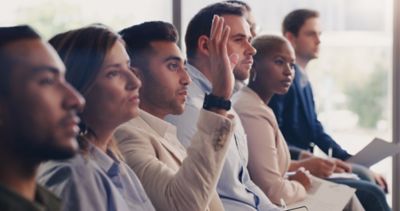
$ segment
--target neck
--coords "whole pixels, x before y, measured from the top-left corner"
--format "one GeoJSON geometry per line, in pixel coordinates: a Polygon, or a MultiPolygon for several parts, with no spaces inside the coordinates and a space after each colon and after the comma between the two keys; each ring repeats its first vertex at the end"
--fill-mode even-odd
{"type": "Polygon", "coordinates": [[[147,102],[145,99],[141,99],[139,107],[143,110],[161,119],[164,119],[167,114],[168,116],[168,113],[167,113],[158,107],[157,106],[153,106],[152,104],[147,102]]]}
{"type": "Polygon", "coordinates": [[[306,70],[306,66],[307,66],[310,60],[302,57],[298,55],[296,55],[296,64],[300,66],[302,70],[306,71],[304,70],[306,70]]]}
{"type": "Polygon", "coordinates": [[[209,59],[201,58],[198,56],[196,56],[196,58],[188,60],[190,64],[196,68],[211,82],[211,75],[210,64],[208,60],[209,59]]]}
{"type": "Polygon", "coordinates": [[[273,93],[271,92],[266,91],[261,88],[263,86],[260,86],[255,83],[249,83],[248,87],[254,91],[262,100],[267,106],[268,104],[271,99],[273,95],[273,93]]]}
{"type": "Polygon", "coordinates": [[[98,126],[97,126],[90,128],[94,131],[95,135],[96,136],[92,136],[88,137],[91,143],[95,145],[95,146],[99,148],[104,152],[106,152],[110,143],[113,132],[115,128],[116,127],[112,127],[102,126],[104,127],[98,126]]]}
{"type": "MultiPolygon", "coordinates": [[[[31,201],[34,201],[36,188],[36,183],[35,178],[36,172],[40,162],[33,162],[31,158],[28,158],[13,152],[4,150],[3,152],[0,152],[0,184],[4,186],[10,190],[17,193],[23,197],[31,201]]],[[[5,149],[4,147],[1,148],[5,149]]]]}

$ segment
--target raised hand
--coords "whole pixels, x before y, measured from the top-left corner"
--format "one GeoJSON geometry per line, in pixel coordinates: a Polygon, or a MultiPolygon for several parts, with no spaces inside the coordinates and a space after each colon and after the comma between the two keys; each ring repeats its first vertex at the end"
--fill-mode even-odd
{"type": "Polygon", "coordinates": [[[219,97],[223,97],[225,99],[229,99],[232,94],[234,83],[234,79],[233,70],[238,61],[238,55],[228,55],[227,46],[229,36],[230,32],[230,27],[225,24],[223,17],[216,16],[215,14],[212,24],[210,33],[210,37],[207,44],[208,45],[210,62],[211,76],[211,81],[213,89],[212,94],[219,97]]]}

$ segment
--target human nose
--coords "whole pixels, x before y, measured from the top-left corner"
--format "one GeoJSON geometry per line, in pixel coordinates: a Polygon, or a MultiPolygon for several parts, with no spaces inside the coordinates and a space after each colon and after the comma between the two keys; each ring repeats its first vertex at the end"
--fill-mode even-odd
{"type": "Polygon", "coordinates": [[[246,41],[246,50],[247,54],[251,55],[251,56],[255,55],[257,51],[252,45],[250,41],[246,41]]]}
{"type": "Polygon", "coordinates": [[[85,100],[81,94],[73,87],[67,82],[66,81],[64,85],[65,95],[63,102],[63,107],[66,109],[71,110],[69,109],[75,110],[78,112],[84,111],[83,110],[85,104],[85,100]]]}
{"type": "Polygon", "coordinates": [[[131,90],[139,89],[142,85],[142,83],[140,79],[131,71],[130,71],[126,74],[128,74],[127,78],[126,89],[131,90]]]}
{"type": "Polygon", "coordinates": [[[180,72],[181,70],[180,82],[181,84],[186,86],[190,84],[192,81],[187,71],[186,72],[186,68],[181,68],[180,72]]]}

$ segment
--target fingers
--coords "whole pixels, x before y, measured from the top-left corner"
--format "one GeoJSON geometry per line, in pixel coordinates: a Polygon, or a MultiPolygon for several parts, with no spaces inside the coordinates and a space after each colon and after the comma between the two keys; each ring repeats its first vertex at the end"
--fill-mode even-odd
{"type": "Polygon", "coordinates": [[[235,67],[238,62],[239,60],[239,55],[236,53],[233,54],[229,56],[229,58],[233,69],[234,67],[234,65],[235,67]]]}
{"type": "Polygon", "coordinates": [[[385,178],[378,174],[374,173],[375,180],[378,185],[383,189],[385,193],[388,193],[388,189],[386,180],[385,179],[385,178]]]}
{"type": "Polygon", "coordinates": [[[323,159],[324,164],[327,166],[332,167],[332,168],[336,165],[334,161],[327,159],[323,159]]]}
{"type": "MultiPolygon", "coordinates": [[[[219,43],[226,32],[228,25],[227,27],[224,23],[224,19],[225,18],[214,15],[210,32],[210,40],[211,40],[215,43],[219,43]]],[[[230,30],[229,28],[228,32],[228,34],[230,30]]]]}

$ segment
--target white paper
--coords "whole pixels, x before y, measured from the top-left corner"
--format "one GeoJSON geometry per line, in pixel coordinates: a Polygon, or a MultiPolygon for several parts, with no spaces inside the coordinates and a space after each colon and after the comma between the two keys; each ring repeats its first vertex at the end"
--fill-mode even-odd
{"type": "Polygon", "coordinates": [[[330,179],[353,179],[358,180],[361,178],[357,177],[359,176],[353,173],[334,173],[332,174],[327,178],[330,179]]]}
{"type": "Polygon", "coordinates": [[[359,164],[364,166],[369,167],[385,158],[389,156],[391,156],[400,152],[400,145],[390,143],[378,138],[376,138],[371,142],[359,152],[358,153],[347,160],[349,162],[359,164]]]}
{"type": "Polygon", "coordinates": [[[306,206],[309,211],[319,211],[323,210],[336,211],[342,211],[347,204],[355,193],[355,189],[345,185],[338,184],[317,178],[312,175],[312,185],[311,189],[307,192],[308,194],[306,199],[302,201],[292,204],[288,206],[289,209],[301,206],[306,206]]]}

